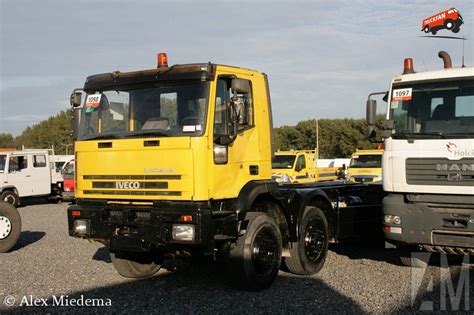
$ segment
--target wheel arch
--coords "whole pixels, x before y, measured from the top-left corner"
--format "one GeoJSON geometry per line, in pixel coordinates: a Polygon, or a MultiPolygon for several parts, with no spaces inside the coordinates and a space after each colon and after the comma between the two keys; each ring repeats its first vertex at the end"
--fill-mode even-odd
{"type": "Polygon", "coordinates": [[[19,197],[18,191],[15,186],[11,185],[8,185],[0,187],[0,193],[3,193],[4,191],[8,191],[10,190],[17,194],[19,197]]]}

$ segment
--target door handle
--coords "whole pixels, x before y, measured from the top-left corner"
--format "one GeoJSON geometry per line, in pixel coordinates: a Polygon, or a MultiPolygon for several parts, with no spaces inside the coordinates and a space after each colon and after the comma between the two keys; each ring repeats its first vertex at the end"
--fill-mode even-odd
{"type": "Polygon", "coordinates": [[[27,175],[24,177],[31,177],[31,175],[27,175]]]}

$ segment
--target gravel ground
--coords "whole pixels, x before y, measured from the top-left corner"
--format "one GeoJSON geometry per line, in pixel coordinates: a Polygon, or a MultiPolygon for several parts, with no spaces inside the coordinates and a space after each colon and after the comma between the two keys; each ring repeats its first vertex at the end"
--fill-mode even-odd
{"type": "Polygon", "coordinates": [[[262,292],[242,292],[231,287],[226,280],[226,267],[204,260],[175,272],[161,270],[155,277],[145,280],[131,280],[123,278],[115,272],[106,249],[101,245],[69,237],[67,232],[66,203],[30,205],[19,208],[23,223],[22,234],[18,243],[10,253],[0,254],[0,313],[15,312],[104,312],[123,313],[131,311],[146,312],[157,311],[169,313],[232,313],[253,312],[264,313],[315,312],[360,313],[415,312],[421,309],[440,311],[457,309],[474,311],[474,265],[460,264],[446,268],[432,266],[426,269],[412,269],[400,266],[395,251],[383,249],[360,243],[331,246],[326,264],[320,273],[311,277],[300,277],[282,271],[271,288],[262,292]],[[98,299],[89,303],[104,303],[112,306],[98,307],[57,306],[53,303],[67,305],[86,303],[86,299],[98,299]],[[30,298],[37,299],[38,307],[20,306],[21,302],[30,304],[30,298]],[[411,299],[412,283],[417,298],[411,299]],[[43,298],[49,307],[40,306],[43,298]]]}

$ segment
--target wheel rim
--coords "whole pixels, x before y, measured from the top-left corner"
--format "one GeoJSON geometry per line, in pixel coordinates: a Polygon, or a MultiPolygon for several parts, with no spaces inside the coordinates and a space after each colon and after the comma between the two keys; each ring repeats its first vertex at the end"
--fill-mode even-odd
{"type": "Polygon", "coordinates": [[[264,228],[260,230],[256,236],[252,245],[252,263],[257,274],[264,276],[270,274],[273,270],[275,265],[278,258],[278,242],[276,236],[270,228],[264,228]]]}
{"type": "Polygon", "coordinates": [[[10,220],[6,217],[4,216],[0,216],[0,240],[2,240],[6,238],[10,235],[11,231],[11,224],[10,220]]]}
{"type": "Polygon", "coordinates": [[[447,28],[450,29],[451,29],[453,25],[450,21],[448,24],[447,22],[447,28]]]}
{"type": "Polygon", "coordinates": [[[321,220],[317,219],[313,219],[307,224],[306,228],[304,242],[304,247],[306,255],[309,261],[313,262],[317,262],[322,256],[324,252],[325,244],[326,240],[326,236],[324,232],[324,225],[321,220]]]}
{"type": "Polygon", "coordinates": [[[15,197],[13,195],[9,194],[7,194],[4,198],[4,200],[3,201],[9,204],[14,205],[15,203],[15,197]]]}

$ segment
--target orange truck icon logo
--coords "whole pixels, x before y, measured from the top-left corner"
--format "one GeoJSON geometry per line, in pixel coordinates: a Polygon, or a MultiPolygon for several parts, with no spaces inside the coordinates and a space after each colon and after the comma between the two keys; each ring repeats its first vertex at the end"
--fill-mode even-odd
{"type": "Polygon", "coordinates": [[[458,10],[454,8],[451,8],[447,10],[436,14],[423,20],[422,25],[421,31],[427,33],[431,32],[434,36],[439,30],[445,29],[450,30],[454,33],[459,33],[460,27],[464,22],[461,15],[458,10]]]}

